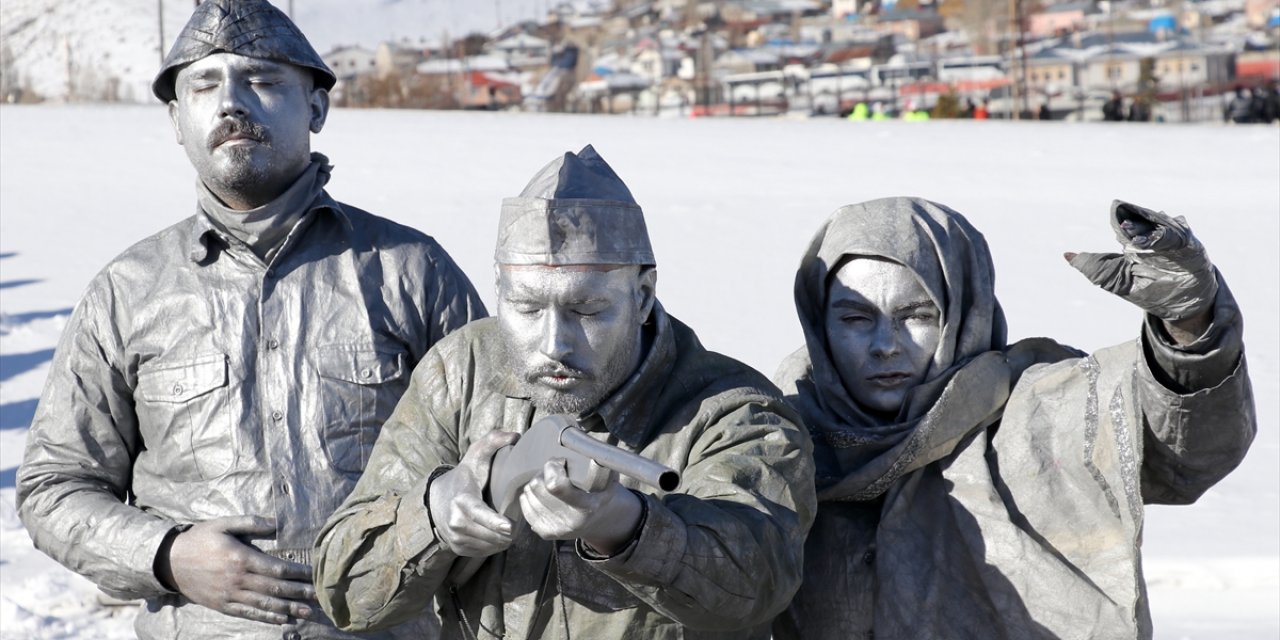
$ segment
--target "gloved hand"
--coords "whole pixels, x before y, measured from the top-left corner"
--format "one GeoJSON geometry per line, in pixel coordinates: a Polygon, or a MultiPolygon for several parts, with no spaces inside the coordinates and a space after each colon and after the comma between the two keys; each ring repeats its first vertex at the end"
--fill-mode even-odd
{"type": "Polygon", "coordinates": [[[639,522],[643,508],[639,498],[617,481],[617,475],[593,463],[589,490],[580,489],[569,479],[565,459],[553,458],[544,465],[542,475],[534,478],[525,486],[519,498],[523,515],[533,531],[545,540],[561,540],[580,539],[589,547],[602,555],[612,555],[631,539],[639,522]]]}
{"type": "Polygon", "coordinates": [[[1112,226],[1123,248],[1123,253],[1068,253],[1064,256],[1070,264],[1099,286],[1125,299],[1168,323],[1202,320],[1213,308],[1218,286],[1213,267],[1202,245],[1194,236],[1182,217],[1173,218],[1161,212],[1116,200],[1111,207],[1112,226]]]}
{"type": "Polygon", "coordinates": [[[506,549],[513,541],[513,528],[510,520],[498,513],[484,501],[483,491],[488,481],[493,456],[498,450],[515,442],[519,434],[495,431],[487,434],[470,445],[457,466],[432,481],[428,493],[428,507],[438,535],[447,547],[459,556],[478,557],[493,555],[506,549]]]}

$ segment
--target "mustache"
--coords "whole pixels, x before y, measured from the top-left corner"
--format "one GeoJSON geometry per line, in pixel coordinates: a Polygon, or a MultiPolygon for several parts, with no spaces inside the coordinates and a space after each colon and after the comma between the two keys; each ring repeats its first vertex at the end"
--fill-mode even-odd
{"type": "Polygon", "coordinates": [[[595,378],[588,372],[580,370],[558,363],[552,363],[539,366],[526,372],[524,377],[526,382],[535,383],[542,377],[569,377],[589,381],[595,378]]]}
{"type": "Polygon", "coordinates": [[[213,148],[225,142],[235,136],[246,137],[261,143],[267,142],[269,137],[265,127],[257,123],[242,119],[230,118],[221,121],[209,135],[209,147],[213,148]]]}

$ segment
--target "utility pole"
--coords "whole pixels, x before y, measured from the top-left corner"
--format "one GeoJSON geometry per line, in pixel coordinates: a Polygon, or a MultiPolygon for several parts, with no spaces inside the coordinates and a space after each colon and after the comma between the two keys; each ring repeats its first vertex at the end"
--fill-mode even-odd
{"type": "Polygon", "coordinates": [[[157,0],[158,10],[158,39],[159,37],[158,49],[161,65],[163,65],[165,54],[165,46],[166,42],[164,32],[164,0],[157,0]]]}

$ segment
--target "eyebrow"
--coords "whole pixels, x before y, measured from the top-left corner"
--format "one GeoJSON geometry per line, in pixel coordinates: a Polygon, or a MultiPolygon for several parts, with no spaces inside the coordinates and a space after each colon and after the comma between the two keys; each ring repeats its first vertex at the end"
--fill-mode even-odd
{"type": "Polygon", "coordinates": [[[912,303],[911,303],[897,307],[893,310],[895,314],[919,310],[919,309],[928,308],[933,310],[937,310],[937,306],[930,300],[924,300],[912,303]]]}

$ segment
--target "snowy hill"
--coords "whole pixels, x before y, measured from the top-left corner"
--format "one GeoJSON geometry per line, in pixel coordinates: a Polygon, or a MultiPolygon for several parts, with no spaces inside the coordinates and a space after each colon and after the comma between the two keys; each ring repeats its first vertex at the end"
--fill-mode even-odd
{"type": "MultiPolygon", "coordinates": [[[[71,94],[92,98],[113,98],[128,101],[151,101],[149,84],[161,61],[159,1],[137,0],[103,2],[99,0],[5,0],[0,5],[0,39],[20,85],[26,82],[37,94],[57,100],[71,94]]],[[[516,22],[544,16],[550,0],[292,0],[295,20],[321,54],[336,46],[359,44],[372,47],[383,41],[392,40],[425,45],[475,32],[487,33],[516,22]]],[[[162,0],[165,52],[192,13],[192,0],[162,0]]],[[[287,11],[289,0],[275,0],[274,4],[287,11]]]]}

